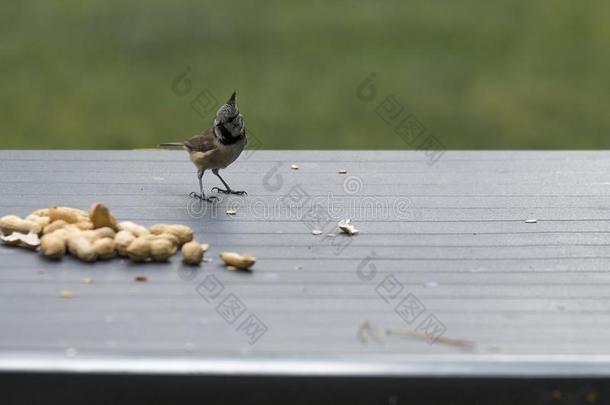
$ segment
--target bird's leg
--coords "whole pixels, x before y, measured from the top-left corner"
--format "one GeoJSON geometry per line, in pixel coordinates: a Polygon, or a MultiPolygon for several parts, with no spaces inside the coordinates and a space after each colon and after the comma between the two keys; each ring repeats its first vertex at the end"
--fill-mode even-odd
{"type": "Polygon", "coordinates": [[[202,180],[205,170],[201,169],[199,169],[197,174],[200,188],[200,195],[195,192],[191,192],[190,195],[193,198],[197,198],[203,201],[206,201],[211,202],[217,199],[218,198],[214,196],[206,197],[204,192],[203,189],[203,184],[202,180]]]}
{"type": "Polygon", "coordinates": [[[218,177],[226,188],[227,189],[221,189],[218,187],[213,187],[212,190],[213,191],[215,190],[221,193],[227,194],[246,195],[248,194],[244,191],[236,191],[231,189],[230,187],[224,180],[220,175],[218,169],[212,169],[213,173],[218,177]]]}

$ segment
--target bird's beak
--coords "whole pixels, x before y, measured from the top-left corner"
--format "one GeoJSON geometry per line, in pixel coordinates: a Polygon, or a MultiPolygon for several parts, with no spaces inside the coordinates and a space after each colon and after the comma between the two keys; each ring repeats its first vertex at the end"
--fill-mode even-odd
{"type": "Polygon", "coordinates": [[[227,102],[227,104],[231,105],[235,105],[236,96],[236,92],[233,92],[233,93],[227,102]]]}

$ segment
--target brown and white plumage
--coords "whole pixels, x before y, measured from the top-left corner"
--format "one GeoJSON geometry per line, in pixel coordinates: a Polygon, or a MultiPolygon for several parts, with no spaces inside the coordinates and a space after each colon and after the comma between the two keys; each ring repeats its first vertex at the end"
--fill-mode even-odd
{"type": "MultiPolygon", "coordinates": [[[[240,194],[247,194],[243,191],[233,191],[219,174],[219,169],[224,169],[237,159],[247,144],[246,134],[243,117],[236,106],[236,93],[234,92],[227,102],[217,112],[213,127],[193,137],[181,144],[188,152],[192,161],[197,168],[197,172],[200,188],[200,194],[190,193],[194,197],[209,201],[211,198],[206,198],[203,189],[202,178],[206,170],[211,169],[216,176],[221,180],[226,189],[216,187],[212,189],[223,193],[240,194]]],[[[161,144],[162,147],[173,146],[178,144],[161,144]]]]}

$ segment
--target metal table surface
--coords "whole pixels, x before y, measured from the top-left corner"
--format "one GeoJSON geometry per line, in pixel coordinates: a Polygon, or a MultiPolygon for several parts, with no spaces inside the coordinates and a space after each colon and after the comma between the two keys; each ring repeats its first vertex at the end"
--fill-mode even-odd
{"type": "MultiPolygon", "coordinates": [[[[434,165],[423,151],[249,151],[222,173],[232,188],[248,190],[248,197],[224,196],[215,204],[202,203],[187,196],[198,187],[194,169],[183,151],[0,151],[0,214],[26,215],[37,208],[60,204],[86,209],[94,202],[105,202],[118,218],[148,225],[165,222],[191,225],[199,241],[210,244],[209,261],[196,270],[181,263],[179,254],[166,264],[133,264],[123,258],[86,265],[69,257],[60,262],[45,261],[37,254],[3,246],[0,250],[0,372],[6,375],[68,373],[72,375],[94,375],[251,377],[423,379],[607,378],[610,374],[610,246],[610,152],[448,151],[434,165]],[[220,264],[219,251],[250,252],[259,259],[251,272],[229,272],[220,264]],[[361,233],[351,237],[339,233],[336,222],[349,217],[361,233]],[[60,290],[74,291],[73,299],[60,299],[60,290]],[[134,275],[146,275],[148,282],[134,282],[134,275]],[[224,214],[227,208],[237,210],[235,217],[224,214]],[[323,235],[312,235],[311,228],[321,228],[323,235]],[[82,283],[85,276],[94,279],[91,284],[82,283]]],[[[209,172],[203,178],[207,190],[221,183],[209,172]]]]}

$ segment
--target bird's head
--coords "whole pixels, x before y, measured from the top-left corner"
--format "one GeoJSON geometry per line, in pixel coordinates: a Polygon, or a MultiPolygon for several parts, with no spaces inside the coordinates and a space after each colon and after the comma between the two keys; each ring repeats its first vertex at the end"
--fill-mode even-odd
{"type": "Polygon", "coordinates": [[[230,132],[232,136],[236,136],[243,135],[243,130],[244,128],[242,116],[239,111],[236,102],[236,92],[233,93],[224,105],[221,106],[217,112],[214,122],[214,126],[222,126],[230,132]]]}
{"type": "Polygon", "coordinates": [[[219,108],[216,114],[216,118],[215,123],[223,123],[227,122],[239,114],[239,111],[236,102],[236,92],[233,93],[226,103],[219,108]]]}

